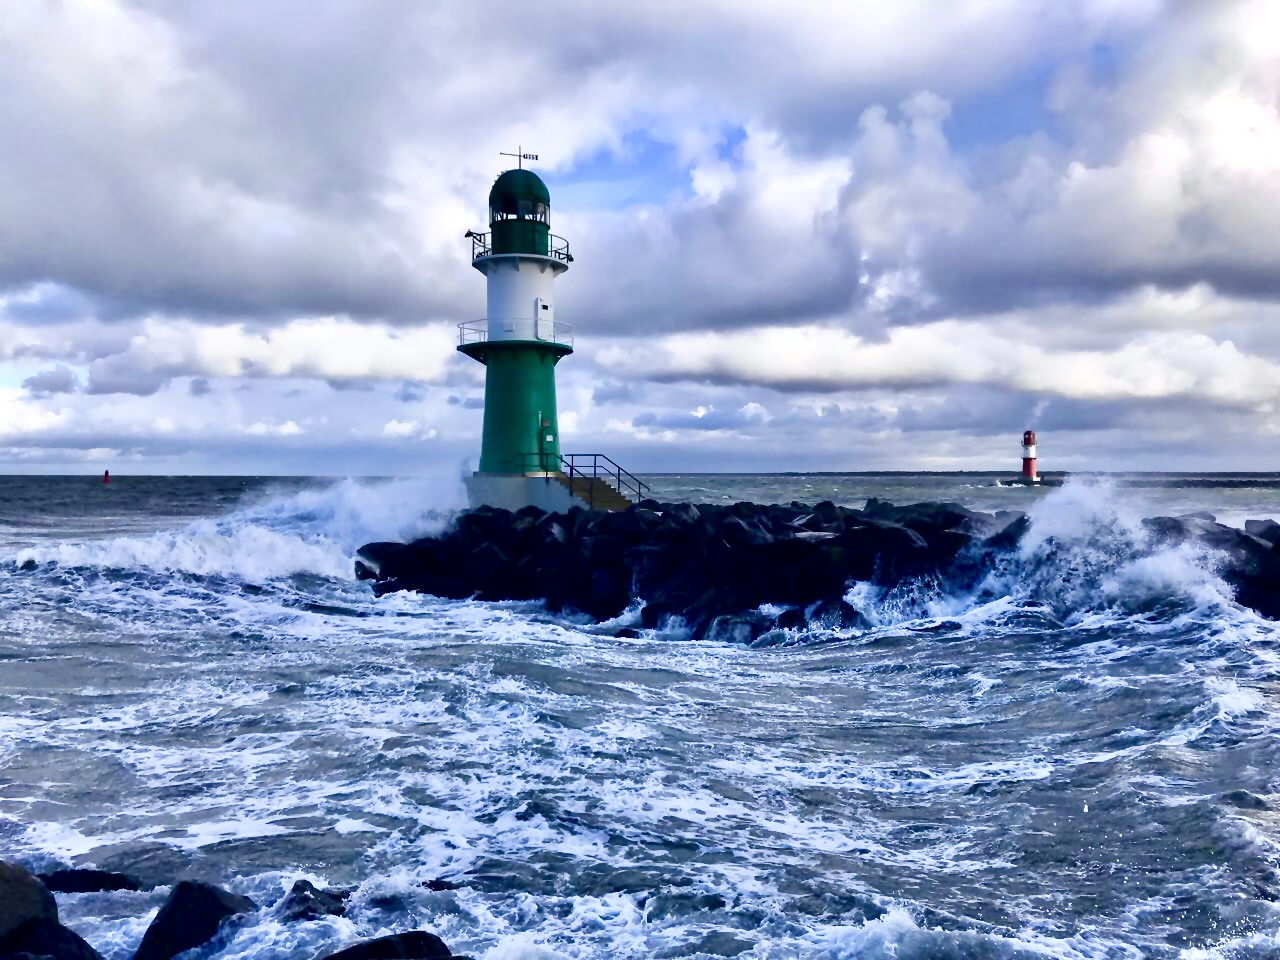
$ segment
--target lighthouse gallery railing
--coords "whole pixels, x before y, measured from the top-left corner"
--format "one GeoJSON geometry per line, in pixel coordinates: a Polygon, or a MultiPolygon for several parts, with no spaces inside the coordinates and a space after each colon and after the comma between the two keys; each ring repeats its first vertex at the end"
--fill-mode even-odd
{"type": "MultiPolygon", "coordinates": [[[[570,252],[568,240],[558,235],[548,234],[548,251],[546,255],[550,258],[566,263],[572,263],[574,259],[570,252]]],[[[471,232],[470,237],[472,241],[472,260],[493,255],[493,251],[489,233],[479,233],[471,232]]]]}
{"type": "Polygon", "coordinates": [[[486,318],[458,324],[460,345],[502,340],[551,342],[572,348],[574,344],[573,325],[564,322],[530,318],[486,318]]]}

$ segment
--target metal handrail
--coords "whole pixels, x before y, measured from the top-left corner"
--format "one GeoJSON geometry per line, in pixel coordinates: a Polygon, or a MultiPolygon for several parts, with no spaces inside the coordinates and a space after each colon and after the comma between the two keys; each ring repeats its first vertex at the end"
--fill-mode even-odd
{"type": "Polygon", "coordinates": [[[524,318],[485,318],[458,323],[459,345],[505,340],[539,341],[560,344],[572,348],[574,344],[573,325],[563,322],[528,317],[524,318]],[[490,336],[489,326],[491,322],[501,324],[497,336],[490,336]]]}
{"type": "MultiPolygon", "coordinates": [[[[524,453],[521,458],[527,472],[531,463],[539,470],[547,473],[557,468],[569,478],[571,489],[574,479],[592,480],[601,479],[608,483],[622,496],[637,503],[648,498],[650,486],[622,468],[608,456],[601,454],[558,454],[550,452],[524,453]],[[589,460],[590,466],[589,473],[586,464],[589,460]]],[[[588,506],[594,508],[594,487],[589,481],[587,485],[588,506]]]]}
{"type": "MultiPolygon", "coordinates": [[[[570,252],[568,240],[558,235],[548,233],[548,252],[545,256],[566,263],[572,263],[574,259],[570,252]]],[[[471,232],[470,237],[472,241],[472,261],[494,255],[490,238],[490,233],[479,233],[471,232]]],[[[527,255],[543,256],[542,254],[520,254],[527,255]]]]}

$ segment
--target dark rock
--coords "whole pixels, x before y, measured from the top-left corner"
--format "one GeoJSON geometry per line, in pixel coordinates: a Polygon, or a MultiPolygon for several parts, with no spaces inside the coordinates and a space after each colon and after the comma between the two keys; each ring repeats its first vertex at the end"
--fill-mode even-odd
{"type": "Polygon", "coordinates": [[[1219,798],[1224,802],[1239,809],[1260,811],[1264,811],[1272,809],[1271,805],[1262,797],[1247,790],[1239,789],[1223,793],[1219,798]]]}
{"type": "Polygon", "coordinates": [[[810,623],[831,630],[870,630],[873,625],[864,615],[845,600],[820,600],[809,613],[810,623]]]}
{"type": "Polygon", "coordinates": [[[1273,544],[1280,542],[1280,524],[1271,519],[1261,520],[1251,520],[1246,521],[1244,530],[1249,534],[1273,544]]]}
{"type": "Polygon", "coordinates": [[[465,885],[444,879],[432,879],[421,882],[421,886],[433,892],[444,892],[462,889],[465,885]]]}
{"type": "Polygon", "coordinates": [[[299,879],[277,907],[276,912],[281,919],[287,921],[307,921],[320,919],[327,916],[345,916],[349,891],[320,890],[305,879],[299,879]]]}
{"type": "Polygon", "coordinates": [[[323,960],[447,960],[452,956],[449,948],[436,935],[423,931],[415,931],[380,938],[355,945],[329,955],[323,960]]]}
{"type": "Polygon", "coordinates": [[[1030,520],[1026,515],[1022,515],[988,538],[983,542],[987,550],[1006,552],[1016,549],[1022,538],[1030,528],[1030,520]]]}
{"type": "MultiPolygon", "coordinates": [[[[358,575],[372,577],[375,595],[408,589],[456,599],[542,600],[548,610],[582,612],[600,621],[615,618],[635,602],[642,602],[641,624],[654,629],[673,617],[682,618],[691,636],[754,643],[773,626],[790,631],[803,626],[795,612],[772,625],[745,613],[767,604],[803,609],[823,600],[832,629],[866,629],[866,622],[838,606],[852,580],[890,588],[924,576],[951,590],[974,589],[1016,549],[1030,528],[1030,520],[1021,512],[980,513],[956,503],[924,502],[900,506],[872,497],[861,512],[826,500],[810,509],[803,504],[777,505],[647,504],[614,514],[574,508],[564,514],[484,509],[463,513],[443,534],[405,544],[372,543],[360,549],[358,575]]],[[[1218,524],[1204,514],[1146,520],[1151,545],[1197,541],[1223,559],[1220,572],[1241,602],[1270,617],[1280,617],[1280,524],[1251,520],[1249,529],[1275,537],[1274,541],[1218,524]]]]}
{"type": "Polygon", "coordinates": [[[807,623],[805,615],[800,609],[790,608],[781,613],[775,622],[775,627],[779,629],[803,629],[807,623]]]}
{"type": "Polygon", "coordinates": [[[83,868],[61,870],[39,875],[39,879],[54,893],[81,893],[125,890],[130,891],[137,891],[142,889],[141,881],[125,873],[83,868]]]}
{"type": "Polygon", "coordinates": [[[1274,619],[1280,618],[1280,556],[1270,543],[1241,530],[1195,517],[1158,517],[1142,520],[1143,525],[1156,545],[1176,544],[1191,541],[1197,542],[1217,552],[1222,558],[1218,574],[1233,587],[1238,602],[1274,619]]]}
{"type": "Polygon", "coordinates": [[[102,960],[100,954],[79,935],[52,919],[42,918],[25,923],[0,941],[0,954],[9,957],[49,958],[49,960],[102,960]]]}
{"type": "Polygon", "coordinates": [[[759,547],[764,546],[772,542],[773,538],[753,523],[747,521],[737,516],[728,516],[720,526],[720,535],[730,546],[745,547],[759,547]]]}
{"type": "Polygon", "coordinates": [[[56,901],[52,894],[38,878],[20,866],[0,860],[0,940],[7,938],[24,925],[41,920],[58,921],[58,911],[56,901]]]}
{"type": "Polygon", "coordinates": [[[666,523],[673,524],[684,527],[692,526],[700,519],[701,515],[697,507],[689,503],[672,504],[662,511],[663,519],[666,523]]]}
{"type": "Polygon", "coordinates": [[[386,542],[373,542],[360,547],[357,553],[356,575],[360,579],[384,576],[384,571],[388,571],[404,558],[409,549],[408,545],[402,543],[386,542]],[[369,576],[361,576],[362,568],[369,576]]]}
{"type": "Polygon", "coordinates": [[[1211,523],[1216,523],[1216,516],[1206,511],[1194,511],[1189,513],[1181,515],[1178,519],[1183,519],[1202,520],[1211,523]]]}
{"type": "Polygon", "coordinates": [[[180,953],[205,943],[217,935],[223,922],[234,916],[258,909],[252,900],[206,883],[195,881],[182,881],[176,884],[145,933],[133,960],[168,960],[180,953]]]}

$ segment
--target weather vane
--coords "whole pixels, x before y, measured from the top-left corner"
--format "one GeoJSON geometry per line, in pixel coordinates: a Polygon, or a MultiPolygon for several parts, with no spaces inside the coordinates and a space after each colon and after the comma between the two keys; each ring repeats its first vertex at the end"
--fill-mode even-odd
{"type": "Polygon", "coordinates": [[[518,163],[518,167],[522,169],[522,164],[523,160],[528,160],[535,161],[539,159],[538,154],[528,153],[524,153],[522,147],[518,146],[516,153],[500,152],[500,155],[517,157],[518,163]]]}

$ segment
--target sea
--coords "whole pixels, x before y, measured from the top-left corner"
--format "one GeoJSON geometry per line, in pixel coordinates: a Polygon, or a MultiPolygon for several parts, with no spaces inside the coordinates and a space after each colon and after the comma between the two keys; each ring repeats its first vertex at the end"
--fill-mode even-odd
{"type": "Polygon", "coordinates": [[[1187,547],[1142,551],[1142,517],[1208,511],[1227,524],[1280,516],[1280,474],[1074,476],[1055,489],[1002,486],[1002,474],[650,475],[654,499],[703,503],[951,500],[982,510],[1026,510],[1033,523],[1018,552],[975,594],[925,580],[886,590],[851,582],[847,598],[870,619],[870,630],[799,632],[767,649],[689,640],[678,624],[616,636],[639,623],[638,609],[606,624],[546,613],[537,603],[479,603],[400,593],[379,598],[352,574],[359,545],[438,532],[464,501],[458,478],[386,479],[178,477],[0,477],[0,856],[39,869],[84,864],[134,873],[153,889],[58,896],[62,919],[110,960],[127,960],[177,877],[208,879],[250,897],[262,908],[197,957],[312,960],[360,939],[425,928],[474,960],[646,958],[1009,960],[1016,958],[1268,958],[1280,956],[1280,630],[1235,602],[1209,554],[1187,547]],[[285,924],[275,908],[296,879],[352,891],[347,916],[285,924]]]}

